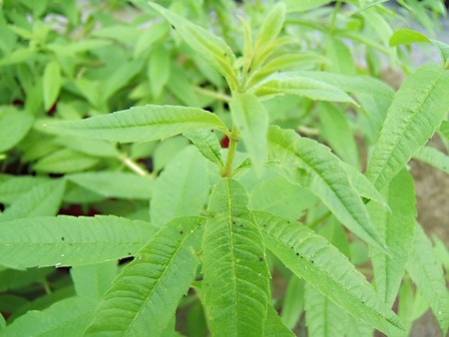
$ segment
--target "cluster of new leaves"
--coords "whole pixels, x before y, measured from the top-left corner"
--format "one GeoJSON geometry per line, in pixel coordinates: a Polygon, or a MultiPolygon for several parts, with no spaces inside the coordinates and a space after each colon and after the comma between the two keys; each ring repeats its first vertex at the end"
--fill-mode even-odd
{"type": "MultiPolygon", "coordinates": [[[[42,21],[22,22],[9,0],[4,3],[0,68],[6,89],[0,96],[2,103],[21,96],[21,101],[0,109],[0,151],[5,152],[4,169],[10,173],[19,163],[38,175],[0,174],[0,202],[8,206],[0,215],[0,290],[21,290],[25,293],[0,294],[0,311],[8,314],[8,322],[0,320],[0,336],[171,337],[186,335],[193,337],[292,337],[303,312],[309,337],[369,337],[377,330],[390,337],[407,337],[414,321],[430,308],[445,335],[449,328],[449,291],[446,287],[449,253],[442,240],[428,238],[417,219],[415,187],[407,164],[414,157],[449,173],[449,156],[426,143],[437,132],[445,144],[449,144],[449,71],[447,67],[448,46],[408,28],[393,32],[387,19],[393,12],[379,3],[349,1],[347,9],[324,7],[328,0],[278,2],[267,12],[264,5],[246,4],[240,7],[226,1],[173,1],[170,9],[154,2],[135,1],[134,7],[151,19],[150,26],[108,24],[113,18],[99,16],[100,29],[95,29],[95,18],[77,31],[79,15],[75,1],[45,1],[32,4],[19,2],[39,18],[51,10],[66,16],[66,33],[59,35],[42,21]],[[401,46],[417,42],[431,43],[441,50],[443,65],[426,65],[410,73],[396,92],[379,78],[381,65],[375,57],[382,52],[409,71],[401,46]],[[367,69],[359,68],[345,38],[366,47],[367,69]],[[184,11],[207,23],[213,11],[219,27],[217,35],[179,14],[184,11]],[[284,299],[272,291],[272,279],[289,278],[284,299]],[[369,152],[365,171],[355,133],[369,152]],[[70,278],[55,278],[53,267],[70,271],[70,278]],[[47,294],[40,297],[31,286],[42,285],[47,294]],[[235,9],[244,10],[238,26],[234,20],[235,9]],[[186,315],[185,322],[177,321],[177,311],[186,315]],[[311,51],[317,40],[322,53],[311,51]],[[325,35],[309,41],[317,30],[325,35]],[[67,43],[76,34],[82,35],[78,41],[67,43]],[[134,44],[131,54],[127,54],[130,41],[134,44]]],[[[442,9],[435,4],[405,3],[425,23],[442,9]]]]}

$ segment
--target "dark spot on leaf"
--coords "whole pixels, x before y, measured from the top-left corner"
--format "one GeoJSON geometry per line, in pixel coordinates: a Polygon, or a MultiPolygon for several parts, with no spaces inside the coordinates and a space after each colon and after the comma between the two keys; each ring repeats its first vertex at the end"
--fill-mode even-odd
{"type": "Polygon", "coordinates": [[[66,239],[63,237],[61,237],[61,241],[64,241],[66,239]]]}
{"type": "Polygon", "coordinates": [[[181,230],[180,229],[179,234],[183,235],[185,233],[183,232],[185,231],[181,230]]]}
{"type": "Polygon", "coordinates": [[[261,262],[265,260],[264,259],[261,255],[261,257],[259,257],[259,261],[261,262]]]}

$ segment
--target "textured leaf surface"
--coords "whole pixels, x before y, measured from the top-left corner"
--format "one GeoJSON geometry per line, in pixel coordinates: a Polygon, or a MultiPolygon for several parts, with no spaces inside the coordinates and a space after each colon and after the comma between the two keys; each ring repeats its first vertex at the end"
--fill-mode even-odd
{"type": "Polygon", "coordinates": [[[418,289],[430,305],[434,314],[438,321],[444,335],[447,334],[449,326],[449,291],[446,286],[446,282],[441,264],[436,257],[430,239],[428,238],[420,225],[417,223],[416,235],[411,254],[408,261],[407,270],[418,289]]]}
{"type": "Polygon", "coordinates": [[[268,120],[268,114],[263,105],[258,101],[257,97],[251,94],[235,94],[230,104],[232,117],[234,123],[240,131],[246,148],[250,158],[257,172],[262,172],[262,168],[267,158],[267,142],[268,120]]]}
{"type": "Polygon", "coordinates": [[[286,131],[279,128],[273,127],[269,133],[270,152],[272,157],[283,162],[292,162],[301,165],[312,174],[313,178],[310,188],[334,214],[343,224],[360,237],[371,244],[382,247],[383,244],[376,229],[372,223],[367,210],[356,190],[352,186],[342,165],[339,159],[331,153],[330,149],[319,143],[311,139],[303,138],[291,131],[286,131]]]}
{"type": "Polygon", "coordinates": [[[107,171],[101,171],[99,172],[91,172],[74,174],[67,176],[68,180],[86,189],[109,198],[139,199],[148,200],[151,194],[153,179],[147,176],[140,176],[131,173],[107,171]]]}
{"type": "Polygon", "coordinates": [[[44,131],[57,134],[65,134],[93,139],[106,140],[116,142],[141,142],[157,140],[173,136],[188,131],[195,129],[218,129],[226,133],[226,128],[222,121],[215,115],[202,109],[177,106],[170,106],[146,105],[116,112],[106,115],[101,115],[78,121],[48,122],[39,127],[44,131]]]}
{"type": "Polygon", "coordinates": [[[255,213],[255,217],[259,226],[263,229],[266,245],[292,272],[303,279],[336,304],[344,309],[354,316],[374,326],[385,333],[396,330],[400,325],[397,316],[384,305],[369,282],[365,278],[350,262],[347,257],[323,237],[304,226],[266,213],[255,213]]]}
{"type": "Polygon", "coordinates": [[[388,203],[392,212],[386,211],[372,204],[370,209],[372,210],[373,218],[378,227],[380,232],[386,243],[390,253],[386,255],[372,247],[371,253],[374,272],[375,284],[377,291],[388,307],[392,306],[398,293],[402,278],[403,278],[408,257],[412,247],[416,227],[415,223],[417,214],[416,209],[416,198],[413,179],[407,171],[401,171],[392,181],[388,189],[388,203]]]}
{"type": "Polygon", "coordinates": [[[150,206],[150,216],[152,224],[158,228],[177,217],[184,216],[195,216],[200,214],[206,204],[209,191],[208,168],[208,163],[194,147],[188,147],[173,158],[162,173],[156,180],[154,187],[153,194],[150,206]]]}
{"type": "Polygon", "coordinates": [[[203,265],[204,277],[204,294],[207,314],[210,324],[210,329],[215,337],[258,337],[263,336],[263,328],[268,306],[271,301],[269,283],[269,276],[262,237],[247,208],[248,200],[244,188],[238,183],[232,180],[224,179],[219,182],[212,194],[208,210],[210,214],[206,227],[203,244],[204,261],[203,265]]]}
{"type": "Polygon", "coordinates": [[[197,130],[184,133],[185,138],[186,137],[196,146],[203,156],[220,167],[224,165],[222,157],[220,144],[217,137],[214,133],[209,130],[197,130]]]}
{"type": "Polygon", "coordinates": [[[113,216],[81,217],[60,216],[56,217],[36,217],[5,221],[0,224],[0,264],[14,268],[24,268],[38,266],[65,266],[93,264],[125,257],[133,254],[144,245],[155,231],[151,224],[141,221],[135,221],[113,216]]]}
{"type": "Polygon", "coordinates": [[[3,221],[34,216],[45,216],[56,215],[59,209],[62,199],[65,187],[65,182],[62,178],[58,180],[50,180],[36,185],[16,199],[0,216],[0,222],[3,221]]]}
{"type": "Polygon", "coordinates": [[[295,337],[295,334],[286,327],[281,320],[276,311],[273,307],[269,306],[267,311],[267,315],[264,328],[264,337],[295,337]]]}
{"type": "Polygon", "coordinates": [[[157,233],[137,255],[136,259],[124,269],[117,277],[99,305],[92,321],[84,336],[94,337],[159,336],[165,329],[175,312],[180,299],[187,291],[196,274],[198,263],[194,250],[199,244],[200,236],[200,218],[191,217],[189,218],[179,218],[170,223],[157,233]]]}
{"type": "Polygon", "coordinates": [[[367,175],[379,190],[386,185],[396,175],[418,149],[424,145],[437,129],[449,111],[449,95],[446,94],[449,89],[449,71],[435,66],[425,66],[407,78],[397,93],[389,109],[378,140],[373,150],[368,166],[367,175]]]}
{"type": "Polygon", "coordinates": [[[74,297],[60,301],[46,309],[42,311],[38,311],[32,310],[17,319],[3,331],[0,334],[3,337],[51,337],[55,336],[74,337],[79,337],[82,330],[86,327],[87,323],[95,308],[95,302],[86,298],[78,298],[74,297]]]}

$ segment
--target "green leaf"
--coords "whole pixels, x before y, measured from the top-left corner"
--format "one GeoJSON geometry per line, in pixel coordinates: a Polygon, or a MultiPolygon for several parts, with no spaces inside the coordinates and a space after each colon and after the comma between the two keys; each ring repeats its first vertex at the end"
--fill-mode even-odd
{"type": "Polygon", "coordinates": [[[137,199],[146,200],[150,198],[154,179],[149,176],[141,176],[131,173],[107,171],[100,171],[96,172],[88,172],[68,175],[66,179],[86,189],[109,198],[137,199]]]}
{"type": "Polygon", "coordinates": [[[75,297],[62,300],[42,311],[31,310],[18,318],[1,333],[2,337],[22,337],[26,336],[41,337],[57,336],[72,337],[80,337],[80,332],[85,329],[86,325],[94,310],[95,306],[95,302],[86,298],[79,298],[75,297]]]}
{"type": "Polygon", "coordinates": [[[73,281],[77,296],[94,299],[100,299],[110,287],[114,278],[117,273],[117,261],[110,261],[99,264],[79,266],[75,266],[70,269],[70,274],[73,281]]]}
{"type": "Polygon", "coordinates": [[[255,213],[254,216],[259,226],[263,231],[266,245],[296,276],[302,278],[336,304],[358,319],[362,320],[387,334],[401,327],[397,317],[391,310],[387,309],[385,305],[378,297],[374,289],[361,273],[351,264],[347,257],[323,237],[317,234],[305,226],[265,213],[255,213]]]}
{"type": "Polygon", "coordinates": [[[330,0],[303,0],[299,1],[295,0],[286,0],[286,1],[288,8],[288,12],[302,12],[310,10],[315,8],[320,7],[332,1],[330,0]]]}
{"type": "Polygon", "coordinates": [[[144,142],[162,139],[195,129],[217,129],[227,134],[226,127],[219,117],[202,109],[167,105],[163,106],[151,105],[140,106],[106,115],[97,116],[78,121],[69,121],[46,123],[41,126],[42,130],[50,133],[83,137],[92,139],[105,140],[115,142],[144,142]]]}
{"type": "Polygon", "coordinates": [[[296,73],[281,73],[272,75],[263,81],[254,88],[255,93],[257,96],[290,95],[295,95],[305,97],[313,100],[324,101],[350,103],[357,104],[346,92],[339,88],[328,83],[318,80],[302,76],[296,73]]]}
{"type": "Polygon", "coordinates": [[[378,189],[382,189],[404,166],[410,159],[414,153],[428,141],[446,116],[449,110],[449,95],[444,94],[449,90],[449,71],[435,66],[424,66],[407,78],[397,93],[389,109],[378,140],[374,147],[368,166],[367,175],[378,189]]]}
{"type": "Polygon", "coordinates": [[[148,76],[150,83],[150,87],[152,96],[156,98],[159,97],[164,87],[168,81],[170,77],[170,54],[168,50],[162,46],[158,46],[152,53],[149,60],[148,69],[148,76]]]}
{"type": "Polygon", "coordinates": [[[405,170],[399,173],[392,181],[388,189],[388,202],[391,212],[380,209],[373,204],[370,204],[371,213],[387,246],[390,254],[386,255],[374,248],[371,249],[371,255],[374,272],[374,278],[377,291],[386,304],[391,307],[396,299],[405,270],[407,260],[412,248],[416,226],[415,224],[417,215],[416,206],[416,198],[414,184],[412,176],[405,170]]]}
{"type": "Polygon", "coordinates": [[[263,335],[264,323],[268,306],[271,302],[268,270],[262,237],[247,208],[248,199],[244,188],[234,180],[222,179],[212,192],[208,209],[209,214],[203,242],[204,299],[211,332],[216,337],[259,337],[263,335]]]}
{"type": "Polygon", "coordinates": [[[283,2],[279,2],[273,7],[264,20],[258,34],[258,37],[256,43],[256,49],[261,46],[264,46],[274,40],[279,34],[284,24],[286,13],[286,7],[283,2]]]}
{"type": "Polygon", "coordinates": [[[57,217],[38,217],[10,220],[2,222],[0,228],[0,264],[8,267],[21,269],[21,268],[49,266],[71,266],[93,264],[118,259],[132,255],[146,243],[155,230],[150,224],[142,221],[135,221],[113,216],[78,217],[64,216],[57,217]]]}
{"type": "Polygon", "coordinates": [[[28,132],[32,125],[33,121],[33,117],[29,114],[24,111],[20,111],[10,107],[6,107],[2,106],[4,107],[0,107],[0,152],[6,151],[14,147],[17,143],[21,141],[28,132]]]}
{"type": "Polygon", "coordinates": [[[65,189],[65,182],[62,178],[57,180],[50,180],[36,185],[16,199],[0,216],[0,222],[15,219],[37,216],[47,216],[56,215],[59,209],[65,189]]]}
{"type": "Polygon", "coordinates": [[[232,117],[234,124],[241,133],[244,144],[256,171],[260,174],[267,159],[267,146],[268,114],[264,107],[254,95],[250,94],[235,94],[230,104],[232,117]]]}
{"type": "Polygon", "coordinates": [[[0,179],[2,177],[6,179],[4,181],[0,180],[0,203],[10,204],[27,192],[35,186],[44,182],[48,181],[49,179],[45,177],[26,176],[0,175],[0,179]]]}
{"type": "Polygon", "coordinates": [[[345,337],[345,324],[346,316],[345,312],[309,284],[306,284],[305,289],[305,304],[306,320],[305,322],[308,329],[308,336],[313,337],[345,337]]]}
{"type": "Polygon", "coordinates": [[[38,162],[33,165],[34,169],[39,172],[58,173],[71,173],[85,170],[90,168],[94,166],[98,163],[98,159],[84,154],[79,152],[68,149],[64,149],[53,152],[39,160],[38,162]]]}
{"type": "Polygon", "coordinates": [[[267,310],[267,316],[265,321],[264,330],[264,337],[295,337],[295,334],[286,327],[281,320],[276,311],[272,306],[269,306],[267,310]]]}
{"type": "Polygon", "coordinates": [[[389,42],[390,46],[409,45],[409,44],[418,43],[431,43],[431,41],[427,36],[422,33],[412,29],[406,28],[400,28],[391,35],[389,42]]]}
{"type": "Polygon", "coordinates": [[[449,174],[449,156],[448,156],[442,152],[435,148],[426,146],[419,150],[415,153],[414,158],[426,163],[448,174],[449,174]]]}
{"type": "Polygon", "coordinates": [[[183,134],[186,137],[196,146],[203,156],[212,162],[218,165],[221,169],[224,165],[222,157],[220,144],[217,137],[215,133],[210,130],[197,130],[195,131],[190,131],[183,134]]]}
{"type": "Polygon", "coordinates": [[[117,158],[120,154],[116,148],[115,144],[105,141],[85,139],[81,137],[76,137],[64,135],[65,136],[59,136],[55,138],[54,142],[75,151],[91,156],[96,157],[113,158],[117,158]]]}
{"type": "Polygon", "coordinates": [[[192,23],[183,17],[176,14],[153,2],[149,2],[150,6],[167,20],[186,43],[214,66],[227,80],[232,89],[237,87],[237,80],[234,67],[235,57],[230,47],[220,38],[203,28],[192,23]]]}
{"type": "Polygon", "coordinates": [[[150,208],[150,216],[152,224],[157,227],[161,227],[178,216],[198,216],[206,204],[209,191],[208,168],[207,162],[195,148],[190,146],[182,151],[171,160],[159,177],[155,180],[150,208]]]}
{"type": "Polygon", "coordinates": [[[47,64],[44,71],[43,80],[43,90],[44,106],[45,110],[49,110],[56,100],[59,94],[61,88],[62,82],[61,75],[61,71],[60,67],[58,63],[53,61],[47,64]]]}
{"type": "Polygon", "coordinates": [[[301,137],[292,131],[283,130],[277,127],[272,127],[269,132],[270,152],[274,160],[278,160],[282,163],[292,163],[300,166],[306,169],[313,177],[309,189],[321,199],[321,200],[337,218],[340,222],[357,235],[372,245],[382,248],[384,244],[371,220],[366,208],[355,188],[351,184],[345,169],[338,158],[332,154],[329,148],[311,139],[301,137]]]}
{"type": "Polygon", "coordinates": [[[99,305],[91,323],[84,336],[94,337],[160,336],[174,315],[179,301],[187,291],[196,274],[196,270],[199,262],[193,250],[199,245],[201,231],[200,229],[201,218],[190,217],[192,218],[179,218],[170,223],[158,232],[139,252],[135,260],[127,266],[123,270],[116,278],[99,305]]]}
{"type": "Polygon", "coordinates": [[[299,321],[304,310],[304,280],[300,279],[293,274],[290,278],[284,298],[281,315],[282,321],[289,329],[295,328],[299,321]]]}
{"type": "Polygon", "coordinates": [[[446,286],[446,282],[441,264],[436,257],[433,250],[432,244],[420,225],[416,222],[416,234],[412,252],[409,257],[407,266],[407,270],[416,286],[419,291],[430,305],[434,314],[438,321],[443,334],[441,335],[446,335],[449,328],[449,292],[446,286]]]}

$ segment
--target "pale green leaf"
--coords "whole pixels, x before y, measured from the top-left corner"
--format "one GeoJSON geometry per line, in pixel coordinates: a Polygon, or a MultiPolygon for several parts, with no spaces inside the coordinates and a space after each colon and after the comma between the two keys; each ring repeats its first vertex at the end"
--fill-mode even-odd
{"type": "Polygon", "coordinates": [[[415,153],[414,158],[426,163],[448,174],[449,174],[449,156],[437,149],[429,146],[425,146],[419,150],[415,153]]]}
{"type": "Polygon", "coordinates": [[[14,147],[28,132],[31,127],[34,118],[29,114],[24,111],[20,111],[13,108],[9,107],[0,106],[0,152],[6,151],[14,147]]]}
{"type": "Polygon", "coordinates": [[[138,199],[147,200],[150,198],[154,179],[149,176],[141,176],[131,173],[108,171],[99,171],[97,172],[91,172],[72,174],[67,176],[68,180],[86,189],[108,198],[138,199]]]}
{"type": "Polygon", "coordinates": [[[1,333],[1,337],[51,337],[55,336],[74,337],[80,337],[80,332],[84,330],[95,308],[95,302],[86,298],[80,298],[74,297],[60,301],[41,311],[31,310],[18,318],[1,333]]]}
{"type": "Polygon", "coordinates": [[[110,287],[115,276],[116,276],[118,268],[117,261],[108,261],[103,263],[90,265],[75,266],[70,269],[70,274],[74,284],[75,290],[78,296],[93,299],[100,299],[110,287]]]}
{"type": "Polygon", "coordinates": [[[42,130],[50,133],[77,136],[93,139],[106,140],[114,142],[143,142],[167,138],[188,131],[195,129],[217,129],[225,133],[227,132],[226,127],[219,117],[202,109],[178,106],[168,106],[146,105],[116,112],[106,115],[97,116],[78,121],[48,122],[40,126],[42,130]]]}
{"type": "Polygon", "coordinates": [[[416,198],[414,185],[412,176],[405,170],[399,173],[392,181],[388,189],[388,203],[392,212],[385,211],[374,204],[370,204],[371,213],[388,248],[390,254],[386,255],[372,247],[371,250],[371,255],[374,273],[374,280],[377,291],[388,307],[392,306],[397,296],[401,282],[405,272],[406,263],[412,247],[416,226],[415,224],[417,215],[416,208],[416,198]]]}
{"type": "Polygon", "coordinates": [[[378,189],[384,187],[398,173],[417,151],[429,140],[449,111],[449,97],[446,93],[449,89],[449,71],[435,66],[424,66],[407,78],[397,93],[389,109],[378,140],[374,147],[368,166],[367,175],[378,189]]]}
{"type": "Polygon", "coordinates": [[[54,61],[47,64],[44,71],[43,80],[43,90],[44,106],[45,110],[49,110],[56,100],[59,94],[60,89],[62,84],[61,75],[61,71],[60,67],[58,63],[54,61]]]}
{"type": "Polygon", "coordinates": [[[449,291],[446,286],[446,282],[441,264],[438,260],[434,253],[431,241],[427,236],[420,225],[416,222],[416,235],[411,253],[407,265],[407,270],[416,286],[419,291],[430,305],[434,314],[438,321],[441,329],[443,332],[443,336],[447,334],[449,326],[449,291]]]}
{"type": "Polygon", "coordinates": [[[216,337],[258,337],[263,336],[264,322],[268,306],[271,302],[269,282],[269,274],[262,237],[247,208],[248,199],[243,186],[233,180],[222,179],[212,192],[208,209],[209,217],[206,226],[203,244],[204,298],[209,324],[212,334],[216,337]]]}
{"type": "Polygon", "coordinates": [[[203,156],[220,167],[224,165],[221,153],[221,149],[220,144],[217,137],[215,133],[210,130],[197,130],[195,131],[185,132],[184,135],[186,137],[196,146],[203,156]]]}
{"type": "Polygon", "coordinates": [[[431,43],[431,41],[427,36],[422,33],[412,29],[406,28],[400,28],[391,35],[389,42],[390,46],[409,45],[409,44],[418,43],[431,43]]]}
{"type": "Polygon", "coordinates": [[[395,331],[400,325],[397,317],[379,298],[374,289],[361,273],[351,264],[347,257],[323,237],[317,234],[305,226],[265,213],[254,213],[258,224],[263,231],[266,245],[294,274],[303,279],[340,307],[346,310],[349,314],[374,326],[387,334],[391,331],[395,331]]]}
{"type": "Polygon", "coordinates": [[[208,168],[207,162],[195,148],[191,146],[182,151],[172,159],[161,174],[156,180],[154,185],[150,207],[150,216],[152,224],[157,227],[161,227],[178,216],[194,216],[199,215],[204,208],[207,201],[209,191],[208,168]]]}
{"type": "Polygon", "coordinates": [[[306,284],[305,289],[305,315],[306,319],[305,322],[308,329],[308,337],[345,337],[345,324],[346,314],[335,304],[309,284],[306,284]]]}
{"type": "Polygon", "coordinates": [[[289,329],[293,329],[298,323],[304,310],[304,280],[300,279],[295,275],[293,274],[290,278],[285,295],[283,302],[281,314],[282,321],[289,329]]]}
{"type": "Polygon", "coordinates": [[[64,149],[53,152],[36,162],[33,166],[34,169],[39,172],[56,173],[71,173],[76,172],[83,171],[92,167],[96,165],[99,161],[97,158],[89,156],[79,152],[68,149],[64,149]]]}
{"type": "Polygon", "coordinates": [[[279,2],[273,7],[264,20],[258,34],[258,37],[256,43],[256,49],[269,43],[277,37],[282,29],[285,20],[286,12],[286,7],[283,2],[279,2]]]}
{"type": "Polygon", "coordinates": [[[299,1],[295,0],[286,0],[286,1],[288,8],[288,12],[302,12],[310,10],[325,5],[330,2],[332,1],[330,0],[303,0],[299,1]]]}
{"type": "Polygon", "coordinates": [[[305,97],[314,100],[335,102],[352,103],[356,104],[354,100],[343,90],[326,82],[304,76],[297,73],[281,73],[277,74],[273,74],[254,88],[255,94],[262,97],[264,96],[283,95],[295,95],[305,97]]]}
{"type": "Polygon", "coordinates": [[[30,190],[21,195],[0,215],[0,222],[15,219],[37,216],[47,216],[56,215],[60,207],[65,188],[65,182],[62,178],[57,180],[50,180],[36,185],[30,188],[30,190]]]}
{"type": "Polygon", "coordinates": [[[263,105],[258,101],[257,97],[251,94],[235,94],[230,104],[232,117],[234,124],[240,132],[247,151],[256,171],[260,174],[262,171],[267,158],[267,134],[269,121],[268,120],[268,114],[263,105]]]}
{"type": "Polygon", "coordinates": [[[170,223],[162,229],[139,251],[135,260],[123,269],[113,282],[112,286],[107,292],[98,307],[91,323],[84,336],[94,337],[109,337],[160,336],[171,320],[180,299],[188,290],[191,283],[194,279],[199,261],[196,256],[194,250],[199,244],[201,231],[200,230],[201,218],[190,217],[192,218],[179,218],[170,223]]]}
{"type": "Polygon", "coordinates": [[[162,46],[158,46],[152,53],[149,60],[148,69],[148,76],[150,83],[150,87],[152,96],[156,98],[159,97],[164,87],[168,81],[170,77],[170,54],[168,50],[162,46]]]}
{"type": "Polygon", "coordinates": [[[346,171],[338,158],[332,154],[329,148],[311,139],[301,137],[292,131],[288,131],[275,127],[270,129],[269,136],[270,152],[273,159],[286,163],[292,163],[303,167],[313,176],[309,189],[321,199],[321,200],[340,221],[345,226],[367,242],[378,247],[383,247],[384,245],[378,234],[376,229],[371,220],[367,210],[357,191],[352,185],[349,179],[346,171]]]}
{"type": "Polygon", "coordinates": [[[90,156],[97,157],[115,158],[119,156],[119,152],[116,148],[115,144],[105,141],[87,139],[80,137],[76,137],[64,135],[65,136],[59,136],[55,138],[54,142],[70,149],[90,156]]]}
{"type": "Polygon", "coordinates": [[[33,176],[22,176],[4,175],[0,175],[0,177],[5,177],[4,181],[0,181],[0,203],[10,204],[27,192],[35,186],[44,182],[48,181],[49,179],[45,177],[33,176]]]}
{"type": "Polygon", "coordinates": [[[79,217],[60,216],[56,217],[38,217],[17,219],[2,222],[0,228],[0,264],[13,268],[21,268],[49,266],[68,266],[94,264],[130,256],[143,246],[151,237],[155,230],[149,223],[111,216],[79,217]]]}
{"type": "Polygon", "coordinates": [[[295,334],[286,327],[283,323],[281,319],[278,315],[276,311],[272,306],[268,306],[267,312],[267,316],[265,321],[264,330],[264,337],[295,337],[295,334]]]}

